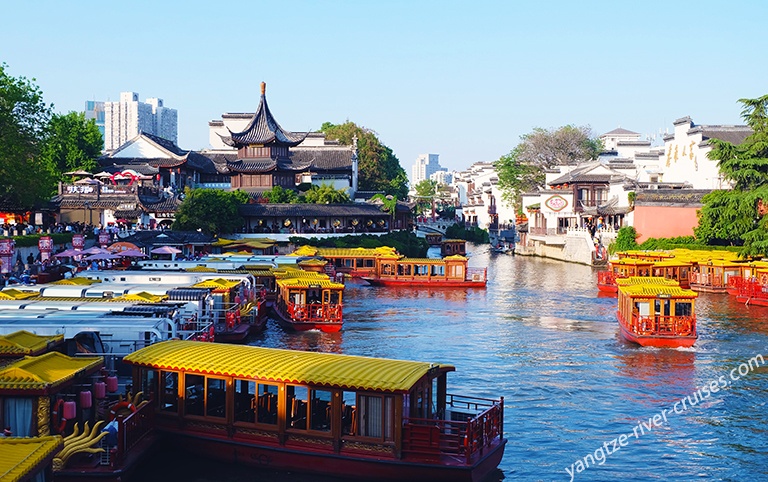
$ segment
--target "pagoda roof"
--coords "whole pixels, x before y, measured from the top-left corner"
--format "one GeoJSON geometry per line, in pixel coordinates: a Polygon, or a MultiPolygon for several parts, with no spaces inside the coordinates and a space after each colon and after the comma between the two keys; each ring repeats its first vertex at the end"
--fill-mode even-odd
{"type": "Polygon", "coordinates": [[[261,84],[261,96],[259,105],[256,112],[251,120],[243,131],[235,133],[230,130],[230,134],[229,139],[222,137],[223,141],[232,146],[237,147],[245,146],[255,144],[276,144],[290,147],[298,145],[306,137],[306,133],[296,133],[284,130],[277,122],[269,110],[265,95],[266,85],[263,81],[261,84]]]}

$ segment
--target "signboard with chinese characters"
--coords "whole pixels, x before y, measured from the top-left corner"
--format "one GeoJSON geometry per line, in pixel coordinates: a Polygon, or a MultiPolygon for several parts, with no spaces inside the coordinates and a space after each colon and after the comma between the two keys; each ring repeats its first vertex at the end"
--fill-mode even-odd
{"type": "Polygon", "coordinates": [[[53,242],[51,236],[41,236],[38,241],[38,247],[40,252],[41,260],[43,261],[47,260],[51,258],[51,253],[53,249],[53,242]]]}
{"type": "Polygon", "coordinates": [[[74,234],[72,239],[72,243],[73,249],[80,250],[84,249],[85,240],[84,235],[80,234],[74,234]]]}
{"type": "Polygon", "coordinates": [[[550,197],[544,202],[545,206],[553,211],[558,212],[564,210],[568,205],[568,201],[563,197],[559,195],[554,195],[550,197]]]}
{"type": "Polygon", "coordinates": [[[100,246],[105,247],[110,243],[111,239],[110,234],[107,232],[100,232],[98,236],[98,241],[100,246]]]}
{"type": "Polygon", "coordinates": [[[13,266],[13,256],[15,247],[15,243],[13,239],[0,239],[0,264],[1,262],[0,269],[4,274],[10,272],[13,266]]]}

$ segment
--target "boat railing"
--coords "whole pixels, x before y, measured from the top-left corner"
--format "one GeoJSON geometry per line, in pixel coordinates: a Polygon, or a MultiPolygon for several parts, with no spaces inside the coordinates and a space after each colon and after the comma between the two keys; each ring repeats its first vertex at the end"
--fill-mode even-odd
{"type": "Polygon", "coordinates": [[[692,315],[691,316],[675,315],[658,315],[642,316],[634,312],[630,327],[631,331],[636,334],[647,336],[696,336],[696,317],[692,315]]]}
{"type": "Polygon", "coordinates": [[[607,285],[616,285],[616,280],[617,276],[613,272],[609,270],[604,270],[597,273],[598,279],[598,284],[607,285]]]}
{"type": "Polygon", "coordinates": [[[738,295],[743,297],[754,298],[768,298],[768,285],[761,284],[761,282],[756,278],[752,278],[745,281],[739,285],[738,290],[738,295]]]}
{"type": "Polygon", "coordinates": [[[706,273],[696,272],[690,274],[690,283],[698,285],[716,287],[725,287],[723,280],[723,276],[706,273]]]}
{"type": "Polygon", "coordinates": [[[503,435],[503,397],[498,400],[476,398],[448,394],[447,399],[447,407],[445,419],[408,418],[404,420],[403,453],[423,456],[428,455],[438,456],[443,454],[463,457],[468,465],[475,454],[481,454],[503,435]]]}
{"type": "Polygon", "coordinates": [[[303,322],[342,322],[342,304],[305,303],[307,304],[288,302],[286,305],[286,312],[293,320],[303,322]]]}
{"type": "Polygon", "coordinates": [[[124,461],[127,454],[153,430],[154,424],[154,414],[153,403],[151,400],[138,406],[136,411],[124,418],[120,417],[115,419],[118,425],[117,436],[117,446],[111,454],[110,464],[114,467],[119,467],[124,461]]]}

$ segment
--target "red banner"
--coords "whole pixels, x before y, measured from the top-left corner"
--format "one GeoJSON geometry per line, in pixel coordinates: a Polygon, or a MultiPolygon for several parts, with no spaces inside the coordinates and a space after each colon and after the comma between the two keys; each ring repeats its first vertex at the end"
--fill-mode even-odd
{"type": "Polygon", "coordinates": [[[74,234],[72,239],[72,243],[73,249],[78,249],[82,250],[84,247],[85,242],[84,235],[80,234],[74,234]]]}

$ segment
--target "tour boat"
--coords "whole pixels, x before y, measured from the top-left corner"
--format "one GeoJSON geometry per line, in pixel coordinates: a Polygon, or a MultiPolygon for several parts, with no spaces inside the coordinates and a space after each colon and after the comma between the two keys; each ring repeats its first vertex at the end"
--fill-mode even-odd
{"type": "Polygon", "coordinates": [[[292,256],[301,257],[319,257],[329,262],[329,270],[325,271],[331,276],[330,268],[336,273],[343,273],[352,277],[370,276],[375,270],[375,259],[382,256],[399,256],[394,248],[385,246],[374,248],[335,248],[315,247],[304,245],[295,250],[292,256]]]}
{"type": "Polygon", "coordinates": [[[465,256],[455,255],[440,259],[432,258],[420,258],[382,257],[376,259],[376,272],[370,276],[365,276],[361,278],[373,285],[394,286],[454,287],[485,287],[487,282],[487,268],[471,268],[467,266],[468,260],[465,256]]]}
{"type": "Polygon", "coordinates": [[[690,276],[690,288],[695,291],[714,293],[727,293],[728,280],[732,276],[739,276],[740,272],[740,267],[744,263],[733,260],[723,259],[713,259],[706,262],[702,261],[696,264],[692,269],[690,276]]]}
{"type": "Polygon", "coordinates": [[[133,366],[133,385],[152,397],[155,429],[171,444],[197,455],[260,468],[303,472],[361,480],[436,481],[480,481],[493,472],[501,461],[506,441],[503,428],[504,400],[472,397],[447,391],[447,374],[455,369],[453,365],[247,346],[175,340],[146,347],[126,357],[124,362],[133,366]]]}
{"type": "Polygon", "coordinates": [[[614,293],[618,291],[616,279],[637,276],[650,276],[652,267],[655,262],[636,258],[621,258],[617,260],[609,261],[609,269],[598,272],[598,277],[597,286],[599,291],[614,293]]]}
{"type": "Polygon", "coordinates": [[[295,331],[318,330],[325,332],[339,332],[342,326],[343,305],[342,300],[344,284],[333,282],[326,274],[289,268],[285,270],[275,270],[276,298],[272,307],[277,320],[282,326],[295,331]]]}
{"type": "MultiPolygon", "coordinates": [[[[39,474],[53,474],[53,482],[71,482],[95,479],[114,482],[125,480],[154,442],[152,418],[155,413],[141,393],[123,399],[118,396],[117,377],[105,370],[104,358],[97,356],[84,356],[72,357],[53,351],[36,356],[28,356],[0,369],[0,403],[6,415],[4,422],[14,438],[5,441],[22,440],[41,449],[47,446],[45,468],[35,464],[39,474]]],[[[12,453],[9,445],[1,444],[0,450],[4,463],[12,453]]],[[[40,452],[24,463],[37,462],[40,452]]],[[[9,480],[39,480],[29,478],[9,480]]]]}
{"type": "Polygon", "coordinates": [[[738,292],[736,296],[736,300],[742,303],[763,306],[768,306],[768,268],[756,268],[751,277],[743,279],[739,286],[738,292]]]}
{"type": "Polygon", "coordinates": [[[681,288],[688,289],[690,288],[690,281],[689,277],[693,262],[683,259],[670,258],[655,262],[652,268],[651,276],[656,277],[662,277],[674,280],[678,282],[681,288]]]}
{"type": "Polygon", "coordinates": [[[619,281],[617,315],[622,336],[627,340],[644,346],[663,347],[691,347],[697,339],[697,331],[694,304],[697,293],[691,290],[681,288],[671,280],[652,277],[635,277],[619,281]]]}

